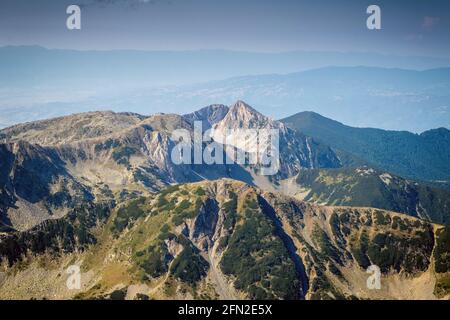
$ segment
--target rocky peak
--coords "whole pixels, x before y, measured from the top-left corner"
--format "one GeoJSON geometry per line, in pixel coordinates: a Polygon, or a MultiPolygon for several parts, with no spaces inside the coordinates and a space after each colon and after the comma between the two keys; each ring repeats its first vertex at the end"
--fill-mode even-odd
{"type": "Polygon", "coordinates": [[[230,108],[227,114],[222,121],[217,124],[217,128],[249,128],[253,129],[266,128],[267,126],[271,126],[275,123],[271,119],[264,115],[260,113],[250,106],[244,102],[239,100],[232,106],[230,108]]]}
{"type": "Polygon", "coordinates": [[[182,116],[189,122],[193,123],[195,121],[202,121],[203,129],[206,130],[210,128],[215,124],[223,119],[227,114],[230,108],[221,104],[214,104],[209,106],[208,106],[201,109],[192,113],[182,116]]]}

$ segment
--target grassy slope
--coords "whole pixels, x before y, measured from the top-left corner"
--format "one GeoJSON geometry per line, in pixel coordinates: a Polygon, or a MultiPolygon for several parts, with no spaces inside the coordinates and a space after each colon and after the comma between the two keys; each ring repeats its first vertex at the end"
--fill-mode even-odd
{"type": "Polygon", "coordinates": [[[328,205],[343,206],[371,207],[405,213],[409,215],[422,218],[437,223],[450,224],[450,191],[446,189],[440,189],[420,184],[380,171],[364,167],[359,168],[303,170],[295,179],[298,188],[305,190],[302,199],[328,205]]]}
{"type": "Polygon", "coordinates": [[[311,136],[332,147],[352,154],[386,170],[403,176],[428,181],[435,180],[450,181],[450,131],[442,128],[425,132],[419,135],[408,132],[389,131],[367,128],[353,128],[311,112],[302,112],[282,120],[291,127],[311,136]]]}
{"type": "MultiPolygon", "coordinates": [[[[320,207],[270,193],[264,193],[238,182],[223,181],[193,184],[172,187],[159,194],[126,202],[114,211],[105,223],[82,223],[92,239],[87,245],[68,247],[64,250],[38,251],[26,258],[22,257],[7,269],[6,278],[0,281],[2,297],[39,298],[45,297],[86,298],[123,298],[128,290],[130,297],[164,299],[175,298],[216,299],[228,294],[237,298],[276,298],[293,299],[300,298],[305,294],[307,299],[352,298],[415,298],[404,294],[412,283],[422,289],[415,292],[420,297],[445,297],[448,293],[449,256],[448,230],[407,216],[374,209],[320,207]],[[383,274],[383,294],[365,290],[365,269],[370,263],[375,263],[381,267],[383,274]],[[79,291],[64,290],[65,268],[72,263],[80,263],[83,274],[83,289],[79,291]],[[16,290],[14,285],[19,279],[33,290],[16,290]]],[[[24,234],[22,238],[29,239],[29,234],[24,234]]]]}

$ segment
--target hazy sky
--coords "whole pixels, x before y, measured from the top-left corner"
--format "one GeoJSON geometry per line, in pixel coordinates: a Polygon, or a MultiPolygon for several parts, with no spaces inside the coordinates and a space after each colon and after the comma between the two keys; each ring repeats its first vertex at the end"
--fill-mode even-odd
{"type": "Polygon", "coordinates": [[[223,49],[274,52],[295,50],[320,51],[365,51],[404,55],[423,55],[443,57],[450,57],[450,0],[388,0],[384,1],[348,0],[229,0],[225,1],[211,0],[11,0],[0,0],[0,45],[39,45],[51,48],[94,49],[194,50],[199,49],[223,49]],[[70,31],[65,28],[66,8],[70,4],[79,4],[82,8],[82,31],[70,31]],[[382,10],[382,31],[369,31],[366,27],[366,7],[371,4],[378,4],[382,10]]]}

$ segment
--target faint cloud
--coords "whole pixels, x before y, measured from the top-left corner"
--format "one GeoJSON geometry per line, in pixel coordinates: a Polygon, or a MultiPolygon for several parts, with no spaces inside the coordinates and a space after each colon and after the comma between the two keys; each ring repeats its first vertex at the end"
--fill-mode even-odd
{"type": "Polygon", "coordinates": [[[418,34],[410,34],[406,35],[405,40],[410,41],[419,41],[423,40],[424,37],[422,33],[421,35],[420,33],[418,34]]]}
{"type": "MultiPolygon", "coordinates": [[[[440,23],[441,19],[440,17],[432,16],[424,16],[422,20],[421,27],[422,31],[430,31],[432,30],[440,23]]],[[[405,40],[410,41],[421,41],[425,38],[426,34],[425,33],[425,36],[423,32],[417,32],[419,33],[414,33],[408,34],[405,36],[405,40]]]]}
{"type": "Polygon", "coordinates": [[[432,30],[435,26],[439,24],[440,20],[440,18],[439,17],[425,16],[423,19],[422,24],[422,28],[426,30],[432,30]]]}
{"type": "Polygon", "coordinates": [[[153,5],[161,3],[164,3],[171,4],[171,0],[91,0],[92,5],[93,4],[98,4],[103,6],[107,6],[111,5],[120,4],[132,7],[135,7],[141,5],[153,5]]]}

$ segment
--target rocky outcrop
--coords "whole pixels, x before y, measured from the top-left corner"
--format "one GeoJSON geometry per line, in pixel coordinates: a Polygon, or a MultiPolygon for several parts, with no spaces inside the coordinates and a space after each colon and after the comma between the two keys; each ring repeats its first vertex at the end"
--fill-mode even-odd
{"type": "Polygon", "coordinates": [[[93,201],[93,196],[90,191],[68,172],[63,161],[54,149],[38,146],[21,141],[16,143],[0,144],[0,157],[2,164],[0,175],[0,221],[5,228],[23,230],[33,226],[47,219],[61,217],[76,205],[93,201]]]}
{"type": "Polygon", "coordinates": [[[219,122],[213,125],[213,136],[214,140],[222,143],[227,140],[223,137],[229,137],[232,146],[250,153],[256,153],[258,149],[256,142],[248,143],[239,131],[235,137],[229,135],[228,130],[252,129],[257,130],[278,130],[279,134],[279,153],[280,169],[276,175],[277,179],[290,177],[298,173],[301,169],[314,168],[335,168],[343,166],[333,150],[309,137],[305,136],[300,132],[291,129],[279,121],[275,121],[268,117],[263,115],[242,101],[237,101],[229,110],[226,116],[219,122]]]}

